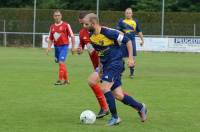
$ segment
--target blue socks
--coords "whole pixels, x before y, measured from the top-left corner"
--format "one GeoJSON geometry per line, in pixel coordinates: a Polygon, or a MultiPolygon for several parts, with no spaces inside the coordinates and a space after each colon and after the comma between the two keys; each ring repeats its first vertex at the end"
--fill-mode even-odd
{"type": "MultiPolygon", "coordinates": [[[[108,92],[104,94],[104,95],[106,99],[109,109],[112,115],[112,117],[117,118],[118,118],[117,113],[115,101],[115,99],[111,91],[108,92]]],[[[132,98],[132,97],[128,95],[124,95],[124,97],[121,101],[125,104],[130,106],[134,108],[138,111],[142,111],[141,110],[143,107],[143,105],[132,98]]]]}
{"type": "Polygon", "coordinates": [[[140,111],[142,109],[143,105],[132,98],[132,97],[128,95],[124,95],[124,98],[122,100],[123,103],[130,106],[134,108],[138,111],[140,111]]]}
{"type": "Polygon", "coordinates": [[[117,118],[118,118],[117,113],[115,101],[115,99],[111,91],[108,92],[104,94],[108,105],[110,111],[112,115],[112,117],[117,118]]]}

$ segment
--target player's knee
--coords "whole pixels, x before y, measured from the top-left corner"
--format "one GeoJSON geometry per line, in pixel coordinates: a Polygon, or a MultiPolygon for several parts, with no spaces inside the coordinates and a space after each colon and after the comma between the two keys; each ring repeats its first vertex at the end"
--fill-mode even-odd
{"type": "Polygon", "coordinates": [[[63,61],[59,61],[59,64],[65,64],[65,62],[63,61]]]}
{"type": "Polygon", "coordinates": [[[96,85],[98,82],[99,78],[97,74],[94,73],[92,74],[88,77],[88,84],[91,86],[96,85]]]}
{"type": "Polygon", "coordinates": [[[91,87],[92,86],[96,84],[96,81],[92,78],[88,78],[88,83],[91,87]]]}
{"type": "Polygon", "coordinates": [[[114,93],[114,95],[116,99],[121,101],[122,99],[123,101],[124,95],[123,93],[122,93],[114,93]]]}

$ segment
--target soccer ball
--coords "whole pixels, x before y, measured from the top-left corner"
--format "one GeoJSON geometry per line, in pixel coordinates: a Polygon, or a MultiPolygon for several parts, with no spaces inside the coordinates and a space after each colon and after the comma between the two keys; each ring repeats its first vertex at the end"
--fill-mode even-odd
{"type": "Polygon", "coordinates": [[[84,124],[93,124],[96,120],[96,116],[94,112],[90,110],[86,110],[82,112],[80,116],[80,122],[84,124]]]}

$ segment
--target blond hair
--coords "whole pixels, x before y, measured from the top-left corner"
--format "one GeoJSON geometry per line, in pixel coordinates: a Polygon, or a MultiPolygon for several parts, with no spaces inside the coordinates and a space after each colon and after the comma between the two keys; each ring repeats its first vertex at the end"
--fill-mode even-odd
{"type": "Polygon", "coordinates": [[[91,22],[94,23],[99,23],[99,19],[97,15],[94,13],[90,13],[86,15],[85,18],[86,19],[91,22]]]}
{"type": "Polygon", "coordinates": [[[125,12],[128,10],[134,11],[131,9],[133,8],[128,7],[130,8],[127,8],[126,7],[125,12]]]}

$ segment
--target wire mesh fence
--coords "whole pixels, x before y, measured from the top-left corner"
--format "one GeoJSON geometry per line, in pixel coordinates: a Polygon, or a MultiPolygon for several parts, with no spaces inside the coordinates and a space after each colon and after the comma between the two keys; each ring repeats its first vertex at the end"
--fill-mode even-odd
{"type": "MultiPolygon", "coordinates": [[[[33,46],[33,22],[30,20],[15,20],[9,19],[3,20],[4,19],[0,20],[0,46],[16,46],[31,47],[33,46]]],[[[164,26],[164,35],[167,36],[169,35],[174,36],[200,36],[200,23],[181,23],[166,21],[165,25],[164,26]]],[[[44,34],[48,34],[49,30],[49,27],[52,22],[52,20],[37,20],[36,23],[35,43],[34,45],[37,47],[41,47],[42,43],[42,35],[44,34]]],[[[149,20],[147,18],[145,22],[142,18],[140,25],[144,35],[161,35],[161,23],[160,21],[156,22],[152,22],[149,20]],[[151,22],[146,22],[149,21],[151,22]]],[[[119,17],[109,14],[113,17],[108,17],[105,13],[101,13],[101,15],[100,20],[102,24],[106,26],[112,27],[114,28],[116,24],[119,17]]],[[[78,32],[81,27],[77,19],[76,21],[73,15],[70,18],[68,15],[67,22],[69,19],[69,22],[74,32],[75,33],[79,33],[78,32]]],[[[139,20],[139,22],[142,17],[141,15],[139,20]]],[[[66,18],[63,19],[66,20],[66,18]]]]}

